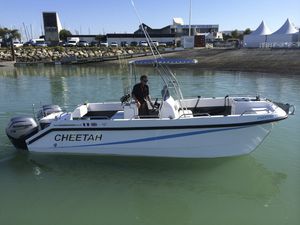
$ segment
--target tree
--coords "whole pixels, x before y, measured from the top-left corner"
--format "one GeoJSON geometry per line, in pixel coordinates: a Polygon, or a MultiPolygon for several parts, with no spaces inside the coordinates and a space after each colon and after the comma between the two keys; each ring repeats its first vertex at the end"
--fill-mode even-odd
{"type": "Polygon", "coordinates": [[[71,36],[72,34],[69,30],[63,29],[59,32],[59,36],[60,40],[67,41],[67,37],[71,36]]]}
{"type": "Polygon", "coordinates": [[[238,39],[239,37],[239,33],[237,29],[231,32],[231,34],[232,38],[238,39]]]}
{"type": "Polygon", "coordinates": [[[21,40],[21,35],[17,29],[13,29],[11,30],[7,28],[0,28],[0,38],[5,42],[9,42],[11,39],[14,40],[16,39],[21,40]]]}
{"type": "Polygon", "coordinates": [[[249,28],[247,28],[243,33],[243,35],[248,35],[252,33],[251,29],[249,28]]]}

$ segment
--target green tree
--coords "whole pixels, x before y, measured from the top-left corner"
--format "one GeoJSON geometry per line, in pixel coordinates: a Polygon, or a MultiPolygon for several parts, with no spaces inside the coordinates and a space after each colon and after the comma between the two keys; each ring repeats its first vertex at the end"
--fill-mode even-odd
{"type": "Polygon", "coordinates": [[[223,33],[223,40],[226,41],[231,38],[233,37],[229,34],[227,34],[223,33]]]}
{"type": "Polygon", "coordinates": [[[67,37],[71,36],[72,34],[69,30],[63,29],[59,32],[59,36],[60,40],[67,41],[67,37]]]}
{"type": "Polygon", "coordinates": [[[239,37],[239,33],[237,29],[231,32],[231,34],[232,38],[238,39],[239,37]]]}
{"type": "Polygon", "coordinates": [[[248,35],[252,33],[251,29],[249,28],[247,28],[243,33],[243,35],[248,35]]]}
{"type": "Polygon", "coordinates": [[[0,38],[6,42],[8,42],[12,39],[14,40],[16,39],[21,40],[21,35],[17,29],[11,29],[13,30],[6,28],[0,28],[0,38]]]}

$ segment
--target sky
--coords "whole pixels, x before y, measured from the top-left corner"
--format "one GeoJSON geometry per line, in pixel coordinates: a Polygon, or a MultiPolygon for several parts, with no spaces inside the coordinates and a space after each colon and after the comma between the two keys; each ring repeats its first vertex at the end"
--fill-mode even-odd
{"type": "MultiPolygon", "coordinates": [[[[5,27],[18,29],[24,33],[23,22],[30,33],[31,29],[34,37],[41,35],[43,26],[42,15],[42,11],[54,11],[58,13],[63,28],[70,30],[74,34],[77,32],[84,34],[124,33],[131,33],[138,29],[139,20],[133,8],[130,0],[70,0],[8,0],[10,1],[1,0],[0,15],[0,26],[5,27]]],[[[235,30],[233,29],[244,30],[249,27],[252,30],[256,29],[263,19],[268,26],[274,32],[289,18],[296,26],[300,27],[300,0],[248,0],[244,1],[238,0],[217,0],[211,1],[205,0],[191,0],[192,4],[192,24],[219,24],[219,31],[235,30]]],[[[171,24],[174,17],[179,17],[183,18],[185,24],[189,24],[189,8],[190,0],[133,0],[142,22],[153,28],[160,28],[171,24]]]]}

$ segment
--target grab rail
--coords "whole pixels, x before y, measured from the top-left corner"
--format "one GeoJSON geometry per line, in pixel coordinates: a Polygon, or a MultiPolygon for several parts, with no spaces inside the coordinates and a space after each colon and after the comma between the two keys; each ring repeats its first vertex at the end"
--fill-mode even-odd
{"type": "Polygon", "coordinates": [[[178,118],[179,119],[184,116],[191,115],[195,115],[192,113],[185,113],[181,114],[178,118]]]}
{"type": "Polygon", "coordinates": [[[82,119],[88,119],[92,120],[95,119],[93,120],[98,119],[100,120],[103,119],[107,120],[111,118],[107,116],[83,116],[82,119]]]}
{"type": "Polygon", "coordinates": [[[196,113],[192,115],[197,116],[207,116],[211,117],[212,116],[208,113],[196,113]]]}

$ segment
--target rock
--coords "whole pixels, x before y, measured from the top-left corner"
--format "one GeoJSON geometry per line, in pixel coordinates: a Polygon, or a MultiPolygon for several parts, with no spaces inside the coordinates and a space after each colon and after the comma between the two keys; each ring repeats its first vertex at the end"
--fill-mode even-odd
{"type": "Polygon", "coordinates": [[[122,55],[123,53],[123,51],[121,50],[117,50],[115,53],[118,55],[122,55]]]}

